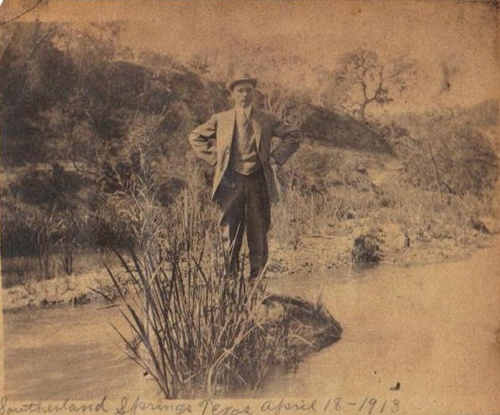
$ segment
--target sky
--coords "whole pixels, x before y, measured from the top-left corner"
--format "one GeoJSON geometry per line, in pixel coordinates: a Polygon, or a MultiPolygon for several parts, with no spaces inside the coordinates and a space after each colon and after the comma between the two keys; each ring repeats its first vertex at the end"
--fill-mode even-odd
{"type": "MultiPolygon", "coordinates": [[[[83,0],[45,0],[38,8],[22,17],[26,21],[68,21],[83,25],[87,22],[125,21],[121,39],[123,43],[136,49],[169,53],[184,59],[197,52],[225,48],[228,39],[234,38],[264,47],[279,48],[287,53],[299,55],[313,66],[331,68],[342,54],[359,47],[376,50],[382,60],[403,56],[419,61],[419,82],[405,101],[413,107],[430,108],[434,105],[469,105],[493,98],[498,98],[500,79],[498,68],[498,11],[492,6],[478,2],[438,0],[405,1],[393,0],[347,1],[311,0],[305,1],[283,0],[233,0],[229,1],[199,0],[172,1],[168,0],[101,1],[83,0]],[[443,74],[443,63],[449,68],[451,88],[447,92],[442,92],[443,74]]],[[[22,7],[28,7],[35,0],[4,0],[0,13],[9,17],[22,7]]],[[[305,75],[301,82],[308,82],[305,75]]],[[[287,68],[291,74],[294,68],[287,68]]]]}

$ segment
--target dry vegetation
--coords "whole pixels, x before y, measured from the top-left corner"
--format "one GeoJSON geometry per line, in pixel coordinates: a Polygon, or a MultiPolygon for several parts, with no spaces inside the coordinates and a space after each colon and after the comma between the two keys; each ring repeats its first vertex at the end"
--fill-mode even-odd
{"type": "Polygon", "coordinates": [[[306,353],[325,346],[338,339],[342,329],[320,304],[313,306],[299,299],[276,298],[266,292],[265,270],[253,281],[245,276],[244,257],[238,274],[230,274],[229,259],[216,235],[215,221],[207,208],[206,192],[194,185],[185,188],[176,202],[167,209],[159,203],[156,195],[157,187],[145,163],[141,163],[141,175],[133,174],[127,190],[113,194],[117,214],[127,223],[134,244],[127,249],[114,251],[120,263],[120,267],[105,266],[114,286],[113,294],[100,292],[108,301],[120,307],[133,335],[118,331],[126,345],[128,355],[154,379],[166,399],[223,395],[244,389],[255,390],[261,387],[270,372],[277,367],[290,368],[306,353]],[[304,312],[320,324],[315,328],[299,323],[304,312]],[[289,302],[294,302],[296,309],[290,312],[289,302]],[[271,319],[268,310],[277,310],[271,319]]]}
{"type": "MultiPolygon", "coordinates": [[[[2,279],[5,307],[34,306],[61,303],[81,304],[99,298],[121,305],[134,336],[121,333],[132,358],[155,379],[166,398],[221,394],[235,388],[258,388],[275,365],[291,366],[314,341],[287,317],[291,305],[285,305],[271,320],[262,304],[279,302],[267,294],[264,275],[256,282],[246,280],[244,266],[239,275],[227,276],[225,256],[218,241],[217,213],[208,196],[213,170],[193,157],[185,137],[193,127],[229,105],[223,82],[214,81],[215,63],[201,57],[188,65],[164,55],[142,54],[137,57],[113,43],[117,28],[112,25],[85,33],[67,25],[37,24],[17,24],[0,63],[3,138],[2,207],[2,279]]],[[[301,127],[305,139],[298,154],[279,171],[283,200],[273,208],[269,273],[306,272],[367,263],[440,261],[462,255],[483,241],[486,234],[499,231],[495,187],[498,177],[498,102],[485,102],[473,108],[427,114],[408,114],[373,121],[365,111],[371,96],[358,103],[362,108],[360,121],[331,102],[318,103],[318,91],[294,91],[274,80],[262,83],[258,104],[301,127]]],[[[389,79],[375,86],[376,102],[383,106],[393,101],[389,79]]],[[[320,314],[335,328],[328,341],[336,340],[342,331],[324,309],[310,306],[303,308],[317,319],[320,314]]],[[[412,65],[397,73],[398,85],[406,84],[405,75],[412,65]]],[[[382,63],[371,53],[373,71],[382,63]]],[[[345,68],[341,81],[350,81],[345,68]]]]}
{"type": "MultiPolygon", "coordinates": [[[[2,101],[4,170],[2,174],[2,262],[4,287],[31,284],[63,275],[72,277],[102,270],[102,256],[109,261],[108,246],[124,249],[133,248],[136,237],[129,225],[131,218],[120,216],[120,193],[131,189],[133,175],[140,175],[141,159],[147,160],[157,186],[156,199],[167,210],[179,204],[187,187],[197,187],[204,210],[213,210],[207,195],[213,171],[192,157],[186,138],[193,126],[205,120],[211,112],[227,108],[228,102],[223,83],[212,80],[222,69],[209,56],[184,65],[167,55],[137,54],[120,48],[115,41],[119,28],[112,26],[82,31],[69,25],[17,24],[0,66],[3,82],[2,101]]],[[[261,83],[260,105],[301,126],[305,140],[298,154],[279,172],[282,182],[283,202],[274,207],[272,238],[274,249],[269,269],[295,272],[349,264],[354,259],[371,257],[352,253],[356,240],[376,240],[379,260],[410,260],[408,253],[425,246],[432,261],[441,250],[450,251],[474,246],[484,233],[495,231],[496,202],[493,189],[498,176],[497,138],[498,102],[486,102],[474,108],[419,114],[404,114],[397,117],[360,121],[329,103],[317,106],[316,91],[293,91],[274,80],[261,83]],[[318,243],[330,247],[329,252],[317,248],[318,243]]],[[[212,229],[216,218],[205,214],[202,225],[212,229]]],[[[278,65],[279,56],[272,55],[278,65]]]]}
{"type": "Polygon", "coordinates": [[[120,333],[127,345],[131,357],[154,378],[166,398],[204,394],[213,395],[220,389],[258,387],[263,378],[263,369],[258,365],[249,364],[248,357],[252,356],[265,367],[278,339],[259,326],[256,315],[264,295],[264,286],[260,279],[251,284],[243,275],[227,275],[225,257],[218,243],[214,242],[212,227],[204,226],[205,213],[195,191],[184,189],[178,203],[168,212],[154,198],[154,185],[139,179],[128,191],[120,195],[121,200],[119,214],[125,216],[133,234],[134,245],[129,255],[116,253],[131,282],[132,293],[126,292],[110,267],[108,271],[125,307],[123,313],[135,336],[131,339],[120,333]]]}

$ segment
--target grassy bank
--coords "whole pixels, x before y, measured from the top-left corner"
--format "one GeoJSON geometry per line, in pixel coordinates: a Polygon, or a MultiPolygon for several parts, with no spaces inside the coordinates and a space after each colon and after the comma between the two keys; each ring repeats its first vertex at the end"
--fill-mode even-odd
{"type": "MultiPolygon", "coordinates": [[[[61,294],[60,277],[71,285],[98,287],[91,275],[101,276],[104,264],[116,266],[116,259],[109,255],[110,245],[124,253],[135,248],[138,235],[130,225],[139,213],[128,213],[129,203],[122,196],[135,188],[137,178],[155,183],[155,201],[168,216],[182,205],[185,219],[196,205],[204,207],[200,226],[216,236],[217,215],[209,196],[214,169],[194,158],[187,139],[189,132],[213,113],[230,107],[224,84],[167,55],[141,56],[127,60],[114,45],[98,39],[76,44],[74,50],[61,50],[57,38],[78,38],[79,30],[62,25],[37,23],[16,25],[0,66],[6,85],[26,85],[20,96],[17,88],[2,89],[3,167],[0,177],[2,200],[2,286],[18,294],[21,303],[42,304],[45,290],[61,294]],[[186,206],[185,192],[195,195],[186,206]],[[64,78],[54,80],[54,73],[65,74],[64,78]],[[94,91],[90,101],[84,91],[94,91]]],[[[360,119],[332,107],[319,106],[313,90],[299,94],[282,85],[267,85],[263,80],[256,105],[265,105],[278,96],[284,103],[277,115],[301,128],[304,140],[298,153],[278,172],[283,192],[281,203],[274,207],[271,234],[272,254],[269,266],[272,272],[293,272],[314,271],[367,262],[425,262],[451,259],[482,243],[483,237],[498,230],[499,206],[495,187],[499,176],[498,101],[486,101],[469,108],[443,108],[426,113],[405,113],[360,119]]]]}
{"type": "MultiPolygon", "coordinates": [[[[445,222],[441,225],[435,225],[424,232],[420,232],[416,228],[410,235],[410,245],[401,225],[392,221],[390,217],[386,216],[374,222],[373,218],[339,220],[335,227],[328,227],[324,233],[296,233],[293,239],[278,234],[275,227],[270,243],[270,257],[267,274],[270,279],[276,274],[306,274],[318,272],[340,272],[345,267],[357,266],[353,261],[354,241],[362,235],[371,235],[377,246],[376,252],[380,257],[380,263],[410,266],[415,265],[440,262],[447,262],[466,257],[473,251],[489,244],[491,233],[499,233],[500,225],[496,219],[485,217],[481,220],[485,228],[470,223],[458,226],[445,222]]],[[[3,290],[3,309],[11,309],[29,306],[33,307],[48,306],[58,304],[78,305],[94,301],[104,301],[103,293],[110,298],[116,298],[117,292],[104,267],[105,263],[120,274],[120,269],[113,254],[86,253],[83,257],[77,256],[76,264],[82,264],[72,276],[61,273],[51,279],[38,278],[38,262],[36,258],[8,258],[3,260],[4,280],[14,283],[3,290]]],[[[276,206],[274,216],[277,220],[285,218],[276,206]]],[[[123,285],[127,284],[127,276],[122,272],[123,285]]]]}
{"type": "MultiPolygon", "coordinates": [[[[482,194],[445,192],[442,188],[429,188],[409,182],[406,156],[365,152],[350,149],[332,148],[306,139],[297,155],[278,172],[281,181],[282,199],[274,208],[270,238],[271,253],[268,271],[272,273],[308,273],[356,265],[361,262],[408,264],[447,261],[466,255],[473,249],[487,243],[488,234],[499,232],[498,203],[492,188],[484,188],[482,194]]],[[[129,179],[126,183],[112,192],[101,192],[99,208],[93,211],[80,210],[77,230],[88,226],[82,237],[73,240],[70,273],[65,263],[67,252],[61,242],[66,228],[55,228],[47,247],[34,245],[35,254],[20,256],[3,256],[2,261],[4,307],[35,306],[62,302],[76,304],[95,300],[95,290],[106,292],[114,291],[104,271],[105,264],[113,268],[120,264],[109,249],[109,241],[124,252],[132,247],[139,234],[129,224],[141,217],[140,212],[130,212],[130,203],[123,196],[137,185],[129,179]],[[100,241],[101,248],[89,247],[89,241],[100,241]]],[[[150,171],[149,176],[156,184],[154,201],[161,209],[166,218],[172,219],[174,210],[186,220],[199,208],[196,219],[204,230],[216,238],[217,213],[209,198],[210,171],[203,165],[192,162],[188,167],[188,173],[179,189],[170,192],[172,200],[167,203],[162,202],[164,187],[163,170],[150,171]]],[[[35,242],[37,233],[44,233],[47,227],[41,211],[27,220],[6,221],[3,225],[19,239],[24,235],[20,227],[27,224],[35,242]]],[[[128,166],[131,172],[139,171],[146,166],[140,164],[128,166]]],[[[24,209],[34,208],[20,199],[16,203],[24,209]]]]}

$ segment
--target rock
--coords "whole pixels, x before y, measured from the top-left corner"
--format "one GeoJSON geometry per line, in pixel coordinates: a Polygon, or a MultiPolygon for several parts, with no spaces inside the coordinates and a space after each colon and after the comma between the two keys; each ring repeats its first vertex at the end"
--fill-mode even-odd
{"type": "Polygon", "coordinates": [[[483,233],[496,234],[500,233],[500,221],[496,218],[488,216],[482,216],[478,218],[471,218],[470,225],[475,229],[483,233]]]}
{"type": "Polygon", "coordinates": [[[472,228],[481,233],[488,234],[491,232],[489,230],[482,220],[479,219],[471,216],[469,224],[472,228]]]}
{"type": "Polygon", "coordinates": [[[299,297],[291,297],[277,294],[273,294],[265,298],[263,304],[266,309],[265,324],[271,327],[278,325],[286,325],[290,334],[290,338],[289,347],[295,349],[296,354],[298,349],[300,355],[310,352],[319,350],[330,345],[341,338],[343,330],[339,322],[331,315],[327,309],[320,305],[316,305],[306,301],[299,297]]]}

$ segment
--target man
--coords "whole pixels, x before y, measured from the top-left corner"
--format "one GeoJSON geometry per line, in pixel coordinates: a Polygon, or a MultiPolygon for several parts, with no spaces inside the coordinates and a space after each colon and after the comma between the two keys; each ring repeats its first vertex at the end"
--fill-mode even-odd
{"type": "Polygon", "coordinates": [[[220,229],[224,248],[229,256],[231,272],[237,272],[244,231],[246,227],[250,264],[250,278],[256,278],[264,267],[268,258],[268,246],[267,235],[270,225],[270,204],[278,201],[279,195],[272,164],[284,164],[298,149],[300,135],[297,130],[284,124],[274,115],[254,108],[253,103],[257,79],[246,74],[234,78],[226,85],[234,101],[234,108],[214,115],[204,124],[195,129],[189,136],[190,143],[196,154],[216,168],[212,192],[212,198],[221,210],[220,229]],[[273,137],[279,137],[280,141],[273,149],[271,141],[273,137]]]}

